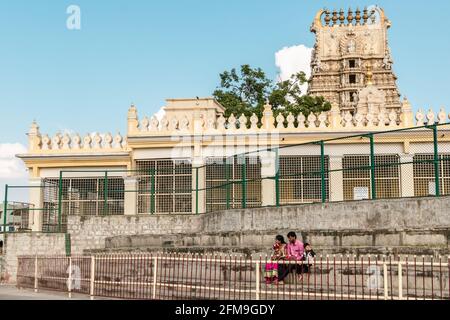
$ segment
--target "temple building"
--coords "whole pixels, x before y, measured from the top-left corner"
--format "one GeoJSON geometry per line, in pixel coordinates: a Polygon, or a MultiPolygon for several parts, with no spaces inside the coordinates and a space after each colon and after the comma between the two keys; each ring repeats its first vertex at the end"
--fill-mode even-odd
{"type": "MultiPolygon", "coordinates": [[[[50,136],[41,132],[37,123],[33,122],[28,133],[29,147],[27,154],[18,155],[30,170],[30,202],[34,207],[44,209],[30,211],[29,226],[34,231],[51,231],[59,218],[65,220],[68,215],[102,215],[195,214],[242,207],[243,203],[250,207],[366,199],[376,192],[377,198],[394,198],[432,195],[435,190],[435,167],[426,161],[434,158],[433,130],[423,125],[439,125],[439,154],[450,154],[450,135],[449,116],[444,109],[413,112],[407,98],[400,99],[387,34],[390,23],[381,8],[342,12],[322,10],[318,11],[311,30],[317,37],[311,66],[312,74],[308,94],[323,96],[332,103],[330,112],[295,117],[291,114],[274,116],[270,105],[266,105],[262,117],[237,115],[224,118],[224,107],[212,98],[168,99],[163,119],[144,115],[133,104],[128,109],[126,134],[57,134],[50,136]],[[375,151],[375,163],[392,165],[372,171],[368,169],[348,170],[355,167],[370,166],[375,151]],[[326,169],[326,175],[312,174],[290,175],[296,172],[316,172],[326,169]],[[57,214],[58,200],[61,204],[62,218],[57,214]],[[374,139],[375,150],[370,149],[369,138],[374,139]],[[324,149],[319,144],[325,140],[324,149]]],[[[450,163],[442,160],[439,178],[440,194],[450,194],[450,163]]]]}
{"type": "Polygon", "coordinates": [[[386,17],[382,9],[377,8],[370,11],[366,8],[361,12],[358,8],[354,13],[350,8],[346,16],[343,10],[331,12],[327,10],[318,13],[310,30],[316,34],[316,41],[312,55],[312,76],[308,94],[323,96],[329,101],[337,105],[343,116],[348,112],[352,114],[360,113],[364,115],[370,114],[375,116],[381,113],[389,113],[393,111],[400,115],[401,110],[400,95],[396,83],[397,78],[392,68],[393,64],[387,33],[391,23],[386,17]],[[370,82],[367,81],[366,73],[370,73],[370,82]]]}

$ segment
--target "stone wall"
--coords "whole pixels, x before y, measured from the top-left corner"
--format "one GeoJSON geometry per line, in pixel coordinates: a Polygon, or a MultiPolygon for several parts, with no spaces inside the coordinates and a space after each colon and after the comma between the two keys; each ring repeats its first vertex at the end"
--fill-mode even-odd
{"type": "MultiPolygon", "coordinates": [[[[268,252],[276,234],[285,234],[292,230],[297,232],[301,240],[310,242],[322,253],[377,253],[448,254],[450,246],[450,196],[440,198],[417,198],[320,204],[310,204],[293,206],[230,210],[200,215],[165,215],[90,217],[72,216],[68,217],[68,232],[71,236],[72,254],[79,254],[102,251],[171,250],[205,252],[239,252],[243,253],[268,252]]],[[[18,255],[39,254],[65,254],[65,241],[64,234],[9,234],[7,240],[6,254],[4,258],[5,267],[11,277],[15,277],[18,255]]]]}
{"type": "Polygon", "coordinates": [[[82,254],[84,250],[91,249],[105,249],[106,238],[117,236],[153,235],[162,234],[168,235],[188,233],[197,233],[202,231],[202,221],[201,216],[185,215],[142,215],[140,216],[126,216],[92,217],[70,216],[68,220],[68,232],[71,236],[72,248],[72,254],[82,254]]]}
{"type": "Polygon", "coordinates": [[[18,256],[27,255],[65,255],[65,235],[63,234],[26,233],[12,233],[7,235],[6,250],[3,255],[1,261],[2,280],[6,282],[15,282],[17,271],[18,256]]]}
{"type": "Polygon", "coordinates": [[[398,252],[446,254],[449,250],[450,232],[450,197],[436,198],[420,198],[317,204],[293,206],[230,210],[195,216],[178,215],[170,216],[111,217],[107,218],[89,217],[81,221],[80,217],[70,217],[73,252],[81,253],[85,250],[102,250],[106,249],[123,250],[139,248],[149,250],[165,248],[182,248],[196,250],[200,248],[227,248],[231,250],[253,248],[261,250],[270,247],[276,234],[285,234],[292,230],[297,232],[300,238],[328,252],[348,252],[356,248],[366,248],[359,251],[367,252],[371,248],[378,253],[398,252]]]}

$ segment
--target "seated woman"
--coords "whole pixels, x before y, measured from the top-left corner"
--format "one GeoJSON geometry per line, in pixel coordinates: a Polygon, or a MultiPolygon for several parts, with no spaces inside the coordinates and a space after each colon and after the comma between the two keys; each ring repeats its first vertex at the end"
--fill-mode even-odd
{"type": "MultiPolygon", "coordinates": [[[[270,284],[273,283],[277,284],[278,282],[279,273],[284,275],[285,271],[283,267],[276,262],[272,262],[265,265],[265,276],[266,284],[270,284]]],[[[272,261],[279,261],[285,259],[287,253],[286,250],[286,243],[282,235],[276,235],[275,242],[272,248],[273,252],[271,258],[272,261]]]]}

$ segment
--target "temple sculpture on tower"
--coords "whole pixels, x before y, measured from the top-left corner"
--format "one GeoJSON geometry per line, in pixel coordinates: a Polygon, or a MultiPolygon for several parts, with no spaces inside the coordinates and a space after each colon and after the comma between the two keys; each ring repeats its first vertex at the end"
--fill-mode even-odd
{"type": "Polygon", "coordinates": [[[388,41],[388,33],[391,23],[386,17],[383,9],[376,7],[370,10],[366,8],[362,11],[358,8],[354,11],[350,8],[346,14],[343,9],[330,11],[326,9],[318,11],[310,30],[316,34],[316,39],[311,62],[312,75],[308,91],[310,95],[322,96],[334,105],[338,107],[343,118],[347,112],[353,115],[359,114],[364,117],[369,116],[369,121],[376,123],[383,121],[387,122],[392,110],[400,115],[401,109],[400,94],[396,83],[397,77],[393,70],[393,60],[388,41]]]}

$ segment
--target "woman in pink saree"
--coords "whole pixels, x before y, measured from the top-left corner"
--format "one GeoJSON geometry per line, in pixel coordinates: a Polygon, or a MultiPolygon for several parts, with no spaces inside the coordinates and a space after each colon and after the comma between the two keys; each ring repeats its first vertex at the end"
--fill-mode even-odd
{"type": "Polygon", "coordinates": [[[272,248],[273,250],[271,257],[272,262],[265,264],[265,276],[266,284],[272,284],[270,283],[278,284],[279,267],[278,261],[285,259],[287,255],[286,247],[286,243],[283,236],[277,235],[275,239],[275,242],[272,248]]]}

